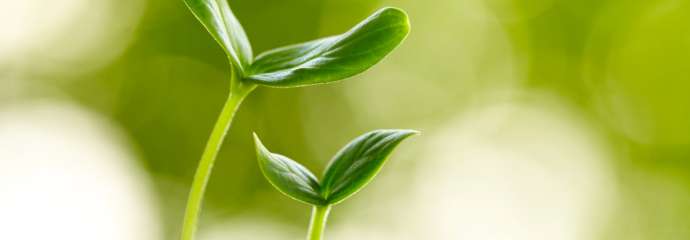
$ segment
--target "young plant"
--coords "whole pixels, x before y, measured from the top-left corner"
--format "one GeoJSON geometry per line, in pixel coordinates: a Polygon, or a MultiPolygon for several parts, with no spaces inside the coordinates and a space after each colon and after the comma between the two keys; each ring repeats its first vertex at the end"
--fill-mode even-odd
{"type": "Polygon", "coordinates": [[[353,140],[340,150],[332,159],[326,169],[320,182],[307,168],[283,155],[270,152],[261,142],[257,135],[254,135],[258,161],[262,173],[273,186],[282,193],[298,201],[312,205],[313,209],[308,233],[307,240],[321,240],[331,206],[340,203],[363,188],[373,179],[380,170],[388,157],[394,149],[401,141],[418,132],[411,130],[376,130],[364,134],[353,140]]]}
{"type": "Polygon", "coordinates": [[[236,112],[243,99],[258,86],[285,88],[306,86],[329,83],[347,78],[367,70],[381,60],[405,39],[409,31],[409,24],[407,16],[402,10],[395,8],[382,8],[343,34],[324,38],[312,41],[274,49],[254,57],[250,43],[241,25],[232,12],[227,0],[184,0],[186,5],[223,49],[229,59],[231,70],[229,96],[211,133],[203,153],[193,180],[187,204],[181,236],[181,240],[193,240],[196,231],[204,194],[216,157],[236,112]]]}

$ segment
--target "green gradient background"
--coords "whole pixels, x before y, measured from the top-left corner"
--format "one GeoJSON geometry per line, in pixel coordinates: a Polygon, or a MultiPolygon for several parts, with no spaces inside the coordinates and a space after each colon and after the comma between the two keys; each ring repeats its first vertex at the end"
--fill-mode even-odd
{"type": "MultiPolygon", "coordinates": [[[[244,103],[221,151],[208,189],[203,223],[232,219],[249,213],[256,214],[284,223],[300,231],[307,226],[308,207],[294,202],[280,195],[262,178],[255,160],[251,132],[256,130],[271,149],[301,162],[315,172],[321,172],[329,157],[351,138],[367,130],[378,128],[408,128],[420,130],[425,134],[400,147],[408,150],[396,154],[383,171],[388,180],[387,193],[391,200],[412,180],[418,166],[426,164],[431,139],[458,119],[473,119],[473,110],[496,100],[520,104],[533,101],[550,106],[550,99],[559,103],[549,110],[570,112],[573,118],[582,119],[611,155],[606,164],[610,166],[618,197],[603,225],[600,239],[690,239],[690,1],[676,0],[629,1],[611,0],[489,0],[379,1],[345,0],[230,0],[231,5],[243,25],[257,53],[276,47],[342,32],[381,6],[395,6],[405,9],[410,15],[412,30],[407,41],[378,66],[352,79],[332,85],[294,89],[259,88],[244,103]]],[[[221,49],[194,18],[181,1],[146,0],[142,17],[132,28],[135,37],[123,53],[101,69],[70,74],[70,67],[64,66],[61,74],[31,73],[41,80],[35,85],[49,85],[77,103],[112,120],[122,128],[154,182],[165,225],[166,239],[174,239],[181,220],[188,187],[204,144],[228,91],[228,63],[221,49]]],[[[54,94],[36,87],[16,96],[3,96],[0,105],[38,98],[52,98],[54,94]]],[[[334,225],[349,215],[342,214],[357,206],[344,204],[333,211],[334,225]]],[[[529,142],[533,135],[524,135],[524,141],[529,142]]],[[[7,70],[17,66],[0,66],[7,70]]]]}

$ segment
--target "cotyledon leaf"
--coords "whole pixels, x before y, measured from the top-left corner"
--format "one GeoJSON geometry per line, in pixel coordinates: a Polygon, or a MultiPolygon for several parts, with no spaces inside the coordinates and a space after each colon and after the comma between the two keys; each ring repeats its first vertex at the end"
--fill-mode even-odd
{"type": "Polygon", "coordinates": [[[336,204],[344,200],[358,191],[371,181],[380,170],[387,158],[398,144],[406,138],[419,132],[412,130],[376,130],[364,134],[353,140],[338,152],[331,161],[326,169],[324,176],[321,182],[321,193],[325,198],[328,204],[336,204]]]}
{"type": "Polygon", "coordinates": [[[225,51],[234,66],[238,70],[244,75],[249,66],[253,60],[252,48],[243,28],[233,13],[227,1],[228,0],[184,0],[187,6],[213,37],[221,46],[225,51]]]}
{"type": "Polygon", "coordinates": [[[296,87],[327,83],[343,79],[360,73],[370,68],[381,60],[404,40],[409,31],[409,21],[406,13],[398,8],[387,7],[378,11],[343,34],[271,50],[258,56],[252,65],[245,80],[259,84],[274,87],[296,87]]]}
{"type": "Polygon", "coordinates": [[[300,164],[282,155],[271,153],[261,142],[257,135],[254,134],[258,163],[263,174],[274,187],[284,194],[296,200],[315,205],[323,205],[325,201],[320,193],[320,187],[317,178],[306,168],[300,164]]]}

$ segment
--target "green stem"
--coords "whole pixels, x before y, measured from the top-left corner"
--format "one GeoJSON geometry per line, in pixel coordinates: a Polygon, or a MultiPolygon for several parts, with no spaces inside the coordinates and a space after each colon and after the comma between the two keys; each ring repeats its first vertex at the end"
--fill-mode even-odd
{"type": "Polygon", "coordinates": [[[330,212],[331,206],[314,206],[313,209],[309,228],[308,233],[307,240],[322,240],[323,236],[323,233],[325,229],[329,212],[330,212]]]}
{"type": "Polygon", "coordinates": [[[181,240],[193,240],[196,232],[201,208],[206,187],[212,171],[213,166],[219,150],[230,127],[235,114],[244,99],[257,85],[244,85],[233,73],[233,78],[231,81],[231,87],[229,96],[220,114],[208,140],[197,169],[192,184],[189,195],[185,213],[181,236],[181,240]]]}

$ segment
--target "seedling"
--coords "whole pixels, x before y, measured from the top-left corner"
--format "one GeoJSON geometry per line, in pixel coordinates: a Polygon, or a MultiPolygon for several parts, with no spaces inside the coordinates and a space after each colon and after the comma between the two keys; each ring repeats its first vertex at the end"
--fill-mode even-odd
{"type": "Polygon", "coordinates": [[[312,205],[313,209],[307,239],[312,240],[321,240],[323,235],[328,215],[332,206],[345,200],[366,186],[378,173],[393,150],[401,141],[418,132],[411,130],[376,130],[364,134],[353,140],[340,150],[332,159],[326,169],[320,182],[307,168],[285,156],[270,152],[261,142],[257,135],[254,135],[258,161],[262,173],[273,186],[282,193],[293,199],[312,205]]]}
{"type": "Polygon", "coordinates": [[[254,57],[250,43],[241,25],[232,12],[227,0],[185,0],[186,5],[223,49],[229,59],[231,72],[229,96],[212,131],[203,153],[193,180],[187,204],[181,237],[182,240],[193,240],[196,231],[204,194],[216,157],[236,112],[244,98],[258,86],[264,86],[281,88],[298,87],[329,83],[344,79],[365,71],[380,61],[405,39],[409,31],[409,24],[407,16],[402,10],[395,8],[382,8],[343,34],[271,50],[254,57]]]}

